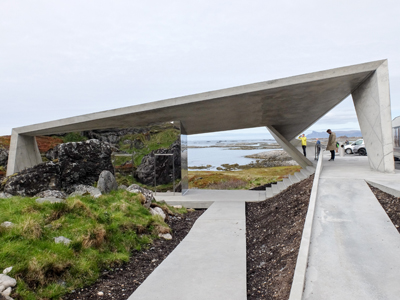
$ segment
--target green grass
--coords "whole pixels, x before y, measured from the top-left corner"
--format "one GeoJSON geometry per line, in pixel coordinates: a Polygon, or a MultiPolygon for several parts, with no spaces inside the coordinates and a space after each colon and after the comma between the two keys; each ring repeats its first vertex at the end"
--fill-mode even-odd
{"type": "Polygon", "coordinates": [[[157,130],[153,130],[153,132],[147,135],[141,134],[130,134],[122,137],[119,145],[120,150],[130,153],[135,152],[134,159],[134,165],[139,166],[144,156],[148,154],[152,151],[162,148],[169,148],[177,139],[180,135],[179,130],[172,128],[166,128],[168,129],[157,130]],[[132,150],[130,144],[125,144],[122,142],[126,140],[132,140],[130,141],[140,140],[142,144],[142,148],[139,149],[132,147],[132,150]]]}
{"type": "MultiPolygon", "coordinates": [[[[133,184],[136,184],[142,187],[152,191],[156,191],[153,185],[146,185],[137,181],[133,176],[129,174],[127,175],[119,173],[116,173],[115,175],[118,185],[124,185],[129,186],[133,184]]],[[[163,192],[172,191],[173,189],[173,182],[165,184],[159,185],[157,185],[156,190],[157,188],[157,192],[163,192]]],[[[176,179],[175,184],[176,187],[179,183],[181,179],[176,179]]]]}
{"type": "Polygon", "coordinates": [[[66,135],[61,137],[63,143],[74,142],[78,142],[85,141],[88,139],[80,134],[81,133],[75,132],[71,132],[67,134],[66,135]]]}
{"type": "MultiPolygon", "coordinates": [[[[17,279],[16,292],[21,299],[57,299],[64,294],[72,290],[94,282],[102,270],[118,265],[129,260],[130,254],[134,249],[139,250],[151,243],[153,238],[157,238],[159,232],[169,230],[168,226],[158,217],[151,215],[147,209],[142,206],[143,196],[119,190],[95,199],[90,196],[72,197],[67,199],[66,203],[53,204],[47,203],[41,204],[35,203],[35,198],[19,197],[14,197],[0,202],[0,222],[9,221],[15,224],[10,228],[0,227],[0,270],[13,265],[13,269],[9,275],[17,279]],[[67,246],[63,244],[55,244],[54,239],[58,236],[64,236],[73,241],[67,246]]],[[[162,204],[163,209],[176,213],[185,213],[186,209],[177,210],[162,204]]]]}
{"type": "Polygon", "coordinates": [[[189,171],[189,188],[210,189],[248,189],[274,182],[281,181],[290,174],[293,174],[302,168],[299,166],[280,166],[282,167],[260,168],[254,168],[232,171],[233,170],[226,171],[189,171]]]}

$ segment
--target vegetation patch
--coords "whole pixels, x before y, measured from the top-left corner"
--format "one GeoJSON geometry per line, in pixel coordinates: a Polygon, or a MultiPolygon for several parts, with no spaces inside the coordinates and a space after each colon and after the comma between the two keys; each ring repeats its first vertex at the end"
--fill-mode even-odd
{"type": "Polygon", "coordinates": [[[68,133],[64,136],[61,137],[63,143],[74,142],[79,142],[86,141],[87,139],[86,137],[82,135],[78,132],[72,132],[68,133]]]}
{"type": "Polygon", "coordinates": [[[180,135],[180,131],[174,128],[161,129],[153,128],[150,132],[133,134],[129,134],[122,137],[119,145],[119,149],[125,152],[130,153],[134,153],[134,165],[137,166],[140,164],[144,156],[150,153],[155,150],[162,148],[168,149],[178,138],[180,135]]]}
{"type": "Polygon", "coordinates": [[[270,183],[280,181],[284,178],[299,171],[302,167],[298,166],[281,166],[283,167],[259,168],[253,168],[245,170],[229,171],[189,171],[189,188],[210,189],[249,189],[270,183]]]}
{"type": "Polygon", "coordinates": [[[0,146],[2,146],[8,150],[10,146],[10,142],[11,136],[7,135],[8,136],[0,136],[0,146]]]}
{"type": "MultiPolygon", "coordinates": [[[[150,211],[141,205],[142,195],[133,194],[123,190],[119,190],[95,199],[90,196],[71,197],[66,199],[66,203],[46,203],[40,204],[36,203],[35,198],[21,197],[14,197],[0,202],[0,223],[7,221],[14,223],[12,227],[0,227],[0,269],[14,266],[10,276],[16,278],[18,283],[15,291],[12,296],[17,299],[56,299],[69,292],[83,286],[95,282],[102,270],[114,267],[128,261],[132,251],[137,251],[147,247],[153,240],[158,238],[158,234],[170,231],[169,227],[159,216],[151,216],[150,211]],[[63,236],[71,240],[70,245],[56,244],[54,238],[63,236]]],[[[175,214],[185,213],[186,209],[176,209],[163,204],[152,203],[163,208],[165,213],[175,214]]]]}
{"type": "Polygon", "coordinates": [[[60,137],[42,136],[37,136],[36,139],[40,153],[44,153],[51,149],[52,149],[57,145],[63,143],[63,141],[60,137]]]}

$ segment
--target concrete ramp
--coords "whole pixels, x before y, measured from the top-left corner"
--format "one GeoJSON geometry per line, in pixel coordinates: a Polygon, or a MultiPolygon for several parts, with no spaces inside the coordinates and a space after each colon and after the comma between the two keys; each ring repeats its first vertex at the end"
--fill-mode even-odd
{"type": "Polygon", "coordinates": [[[330,299],[334,300],[353,299],[367,300],[386,299],[400,299],[400,294],[399,276],[400,272],[400,235],[368,186],[366,180],[375,180],[379,179],[387,184],[391,182],[399,182],[399,174],[384,174],[370,171],[367,160],[362,158],[351,159],[339,158],[333,162],[326,162],[320,177],[315,215],[312,231],[310,252],[306,277],[306,284],[302,299],[313,300],[330,299]]]}
{"type": "Polygon", "coordinates": [[[246,237],[245,202],[215,202],[210,207],[197,221],[187,236],[177,247],[152,273],[129,298],[129,300],[155,300],[159,299],[166,300],[219,300],[223,299],[238,300],[247,300],[246,273],[246,237]]]}

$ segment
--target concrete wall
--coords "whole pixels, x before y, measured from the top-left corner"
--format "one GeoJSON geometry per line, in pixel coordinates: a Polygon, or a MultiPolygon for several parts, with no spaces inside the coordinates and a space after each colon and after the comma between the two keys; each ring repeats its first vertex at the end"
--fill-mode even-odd
{"type": "Polygon", "coordinates": [[[7,169],[6,175],[8,176],[20,171],[26,168],[32,167],[42,162],[42,161],[35,137],[33,136],[26,136],[20,134],[14,129],[12,132],[10,147],[7,169]]]}
{"type": "Polygon", "coordinates": [[[369,162],[371,169],[382,172],[394,173],[393,142],[392,136],[391,109],[389,85],[388,62],[384,61],[369,78],[366,79],[352,94],[353,99],[360,127],[364,140],[368,155],[369,162]]]}
{"type": "Polygon", "coordinates": [[[267,126],[267,128],[271,134],[281,147],[303,168],[305,168],[308,166],[313,166],[312,162],[307,159],[302,153],[298,151],[296,147],[291,144],[291,142],[286,139],[275,127],[270,125],[271,126],[267,126]]]}

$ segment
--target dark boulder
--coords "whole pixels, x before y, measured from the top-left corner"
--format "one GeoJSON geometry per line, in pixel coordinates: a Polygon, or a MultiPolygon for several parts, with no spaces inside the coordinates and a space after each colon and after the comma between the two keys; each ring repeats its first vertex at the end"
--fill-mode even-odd
{"type": "Polygon", "coordinates": [[[110,144],[108,143],[93,139],[82,142],[72,142],[58,145],[54,147],[53,154],[53,159],[59,163],[61,172],[60,177],[63,189],[69,193],[70,192],[70,187],[77,184],[91,185],[97,181],[101,172],[107,170],[114,174],[114,169],[111,160],[111,156],[112,150],[110,144]]]}
{"type": "Polygon", "coordinates": [[[38,165],[32,168],[26,169],[14,175],[8,177],[3,181],[4,192],[14,195],[29,196],[33,196],[43,191],[50,190],[58,190],[61,188],[60,175],[60,166],[53,162],[46,162],[38,165]]]}
{"type": "Polygon", "coordinates": [[[157,185],[162,184],[172,183],[172,175],[173,169],[171,156],[155,156],[157,154],[174,154],[175,180],[181,178],[181,152],[180,139],[179,139],[173,143],[169,149],[160,149],[152,151],[151,153],[143,157],[142,161],[136,171],[136,176],[139,182],[148,185],[154,185],[154,167],[155,157],[156,157],[156,177],[157,185]]]}
{"type": "Polygon", "coordinates": [[[6,167],[8,162],[8,154],[9,154],[8,150],[0,146],[0,166],[6,167]]]}
{"type": "Polygon", "coordinates": [[[111,160],[111,145],[94,139],[82,142],[72,142],[58,145],[54,147],[50,157],[52,161],[40,164],[10,176],[5,179],[1,188],[7,193],[14,195],[33,196],[41,192],[48,190],[62,190],[70,193],[74,191],[73,185],[92,185],[97,181],[101,172],[105,170],[114,174],[114,169],[111,160]]]}

